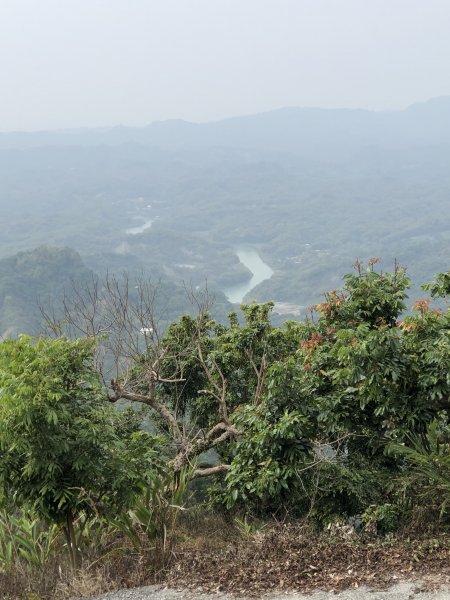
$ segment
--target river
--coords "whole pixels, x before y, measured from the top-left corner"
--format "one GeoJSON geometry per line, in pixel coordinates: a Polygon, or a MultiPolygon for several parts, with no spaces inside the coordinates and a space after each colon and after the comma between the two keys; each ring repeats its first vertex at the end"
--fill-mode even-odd
{"type": "Polygon", "coordinates": [[[235,251],[241,263],[245,265],[252,273],[252,277],[246,282],[227,287],[223,291],[227,298],[232,303],[241,303],[246,295],[255,287],[263,281],[271,278],[274,272],[261,258],[255,250],[247,247],[248,248],[240,248],[235,251]]]}
{"type": "Polygon", "coordinates": [[[125,230],[125,233],[129,235],[136,235],[142,233],[148,229],[152,226],[153,220],[147,220],[142,225],[129,228],[125,230]]]}

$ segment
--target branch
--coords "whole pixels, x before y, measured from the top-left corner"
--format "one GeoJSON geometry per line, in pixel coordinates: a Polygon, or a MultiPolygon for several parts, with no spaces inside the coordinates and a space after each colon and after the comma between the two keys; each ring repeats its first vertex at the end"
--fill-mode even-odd
{"type": "Polygon", "coordinates": [[[212,387],[216,390],[216,393],[206,390],[202,390],[198,393],[209,393],[217,400],[219,407],[219,413],[221,418],[227,425],[231,425],[229,420],[226,402],[227,382],[223,373],[214,357],[212,357],[214,366],[219,374],[222,383],[222,387],[216,382],[204,358],[199,338],[196,338],[196,345],[199,359],[202,366],[212,387]]]}
{"type": "Polygon", "coordinates": [[[224,423],[218,423],[207,432],[203,438],[195,440],[189,444],[189,445],[186,449],[189,453],[190,456],[197,455],[204,451],[221,443],[233,435],[238,437],[240,433],[233,425],[229,426],[224,423]],[[216,434],[221,431],[223,432],[216,438],[216,434]]]}
{"type": "Polygon", "coordinates": [[[255,368],[257,375],[257,384],[254,398],[255,404],[260,404],[261,396],[263,391],[266,371],[267,363],[265,354],[263,354],[259,371],[255,368]]]}
{"type": "Polygon", "coordinates": [[[146,395],[124,390],[115,379],[110,382],[115,394],[111,401],[115,401],[122,398],[134,402],[142,403],[148,405],[161,415],[168,425],[177,444],[182,444],[183,440],[183,436],[177,421],[173,414],[168,410],[166,406],[157,401],[153,393],[146,395]]]}
{"type": "Polygon", "coordinates": [[[197,478],[206,477],[217,474],[226,472],[230,469],[230,465],[226,464],[222,464],[211,467],[198,469],[194,471],[193,475],[193,479],[197,478]]]}
{"type": "Polygon", "coordinates": [[[194,440],[184,445],[175,458],[170,463],[173,469],[177,472],[185,465],[189,463],[191,458],[198,455],[207,450],[214,447],[230,438],[232,436],[239,436],[240,432],[233,426],[229,426],[222,422],[212,427],[202,438],[194,440]]]}

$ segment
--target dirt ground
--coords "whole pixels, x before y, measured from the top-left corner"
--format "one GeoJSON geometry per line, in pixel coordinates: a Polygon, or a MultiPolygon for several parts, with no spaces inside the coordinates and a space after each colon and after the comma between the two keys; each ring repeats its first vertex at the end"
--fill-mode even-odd
{"type": "MultiPolygon", "coordinates": [[[[371,590],[365,587],[356,589],[346,590],[336,594],[329,592],[318,591],[306,594],[293,593],[283,594],[272,594],[265,596],[258,596],[267,600],[415,600],[450,600],[450,587],[446,586],[430,591],[420,591],[421,582],[411,583],[404,582],[384,590],[371,590]]],[[[178,591],[157,586],[151,586],[132,590],[125,590],[107,594],[94,600],[236,600],[242,596],[238,597],[227,594],[198,594],[192,591],[178,591]]]]}
{"type": "Polygon", "coordinates": [[[335,597],[344,600],[409,600],[415,598],[422,600],[450,600],[450,536],[388,538],[349,536],[338,531],[331,535],[317,535],[302,524],[282,524],[256,532],[246,539],[232,534],[232,530],[212,530],[206,535],[189,538],[176,549],[172,566],[162,577],[163,585],[121,591],[104,596],[104,600],[142,600],[151,598],[155,600],[230,600],[234,598],[277,600],[330,600],[335,597]]]}
{"type": "Polygon", "coordinates": [[[187,545],[178,552],[172,569],[164,581],[168,588],[187,589],[204,593],[219,593],[258,598],[265,594],[308,593],[319,591],[335,593],[364,588],[382,590],[404,581],[423,581],[423,587],[433,588],[450,584],[450,536],[424,539],[412,539],[405,537],[398,539],[370,539],[316,536],[302,525],[286,524],[267,530],[247,541],[231,540],[225,544],[217,545],[212,537],[192,546],[187,545]]]}

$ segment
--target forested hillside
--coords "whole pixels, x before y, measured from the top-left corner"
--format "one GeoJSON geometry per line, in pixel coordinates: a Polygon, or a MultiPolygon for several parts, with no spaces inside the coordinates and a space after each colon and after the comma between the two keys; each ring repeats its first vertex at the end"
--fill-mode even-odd
{"type": "Polygon", "coordinates": [[[62,301],[65,293],[69,290],[72,282],[79,282],[80,287],[85,285],[92,275],[91,271],[84,265],[79,255],[73,250],[66,248],[54,248],[43,246],[33,251],[21,252],[11,257],[0,260],[0,337],[6,337],[15,336],[26,331],[37,335],[42,329],[42,318],[40,306],[48,311],[51,305],[62,301]]]}
{"type": "MultiPolygon", "coordinates": [[[[48,246],[41,246],[33,250],[20,252],[11,257],[0,259],[0,338],[14,337],[23,333],[34,334],[48,333],[48,319],[63,318],[64,303],[86,299],[89,293],[102,293],[107,282],[86,266],[78,253],[71,249],[48,246]]],[[[134,271],[119,271],[114,277],[114,282],[129,289],[130,297],[135,300],[142,285],[148,290],[152,290],[153,309],[162,330],[171,321],[181,314],[192,312],[195,308],[190,297],[194,290],[182,286],[163,277],[141,271],[134,271]]],[[[210,302],[214,301],[213,314],[222,321],[232,306],[219,294],[217,298],[210,294],[210,302]]]]}
{"type": "Polygon", "coordinates": [[[201,125],[175,121],[154,124],[142,129],[121,128],[60,133],[8,134],[0,135],[0,256],[4,257],[45,244],[71,247],[80,253],[87,267],[98,273],[147,270],[155,278],[201,286],[206,282],[218,294],[237,282],[250,278],[250,273],[234,253],[242,246],[254,248],[275,273],[251,292],[247,297],[293,304],[296,311],[320,300],[324,291],[338,284],[338,274],[348,270],[356,258],[382,257],[386,269],[391,267],[395,259],[408,268],[413,281],[423,281],[448,268],[450,237],[450,177],[448,167],[450,152],[450,100],[444,97],[403,111],[383,113],[346,110],[291,109],[201,125]]]}

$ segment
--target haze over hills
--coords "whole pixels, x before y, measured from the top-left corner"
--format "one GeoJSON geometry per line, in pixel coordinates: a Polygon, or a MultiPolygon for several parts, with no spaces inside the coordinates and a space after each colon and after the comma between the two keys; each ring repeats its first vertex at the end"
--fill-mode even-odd
{"type": "Polygon", "coordinates": [[[212,146],[249,148],[273,151],[288,151],[307,156],[327,154],[326,147],[330,150],[375,145],[399,147],[405,145],[450,143],[450,96],[444,96],[415,104],[404,110],[379,112],[366,110],[306,108],[284,108],[254,115],[231,118],[209,123],[193,123],[181,120],[172,120],[152,123],[146,127],[138,128],[119,126],[111,128],[83,129],[64,131],[48,131],[28,133],[0,133],[0,147],[4,148],[49,145],[111,145],[127,143],[136,143],[173,149],[187,147],[203,148],[212,146]]]}
{"type": "MultiPolygon", "coordinates": [[[[383,267],[390,268],[395,258],[408,269],[416,284],[431,279],[435,272],[450,268],[450,97],[443,97],[399,111],[381,113],[359,110],[285,109],[212,123],[196,124],[179,121],[158,122],[143,128],[116,127],[112,129],[0,134],[0,259],[47,244],[72,248],[81,255],[84,267],[99,273],[125,270],[138,274],[142,269],[179,287],[184,281],[200,287],[207,280],[225,307],[224,292],[252,275],[235,254],[241,248],[251,248],[271,267],[275,274],[255,288],[246,297],[294,304],[297,312],[320,300],[322,293],[337,286],[356,258],[383,257],[383,267]]],[[[15,269],[12,261],[4,263],[0,274],[0,306],[5,307],[7,265],[15,269]]],[[[60,289],[57,275],[44,272],[51,288],[60,289]]],[[[0,315],[3,331],[8,330],[7,320],[15,317],[0,315]]]]}

